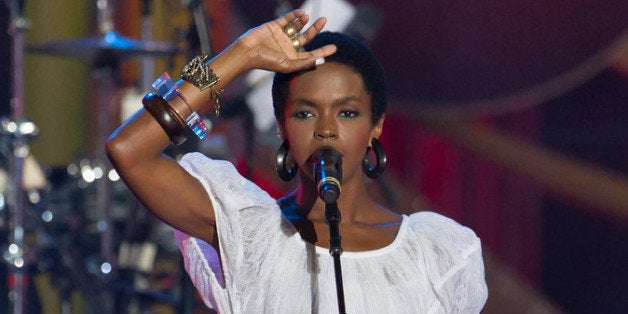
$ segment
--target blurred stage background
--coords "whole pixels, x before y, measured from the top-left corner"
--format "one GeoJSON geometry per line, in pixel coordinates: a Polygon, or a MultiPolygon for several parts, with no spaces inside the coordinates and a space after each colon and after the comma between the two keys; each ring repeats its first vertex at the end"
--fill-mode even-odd
{"type": "MultiPolygon", "coordinates": [[[[483,241],[489,297],[484,313],[623,313],[628,307],[628,71],[628,2],[617,0],[514,1],[510,0],[456,1],[315,0],[307,3],[314,15],[332,6],[339,26],[368,40],[385,66],[390,89],[389,108],[382,141],[390,157],[385,179],[372,183],[373,192],[389,207],[403,214],[428,209],[442,213],[474,229],[483,241]]],[[[16,269],[8,252],[14,212],[4,201],[11,192],[12,137],[4,134],[0,142],[2,168],[1,246],[4,258],[0,270],[0,313],[10,307],[15,273],[26,274],[27,313],[206,313],[183,271],[170,229],[148,215],[101,158],[104,139],[129,112],[136,109],[149,83],[166,70],[175,77],[187,59],[201,51],[215,54],[248,28],[273,18],[280,12],[303,5],[303,1],[238,0],[172,1],[105,1],[25,1],[23,16],[29,22],[24,55],[24,113],[39,127],[39,135],[27,141],[32,150],[25,170],[25,227],[24,266],[16,269]],[[113,40],[103,46],[97,43],[106,37],[113,40]]],[[[274,176],[273,161],[278,142],[266,102],[255,93],[264,90],[264,74],[241,79],[225,93],[223,115],[219,121],[212,116],[212,135],[203,142],[188,141],[184,146],[168,150],[175,157],[191,149],[233,161],[247,175],[277,197],[290,188],[274,176]]],[[[0,5],[0,115],[11,117],[12,78],[9,0],[0,5]]]]}

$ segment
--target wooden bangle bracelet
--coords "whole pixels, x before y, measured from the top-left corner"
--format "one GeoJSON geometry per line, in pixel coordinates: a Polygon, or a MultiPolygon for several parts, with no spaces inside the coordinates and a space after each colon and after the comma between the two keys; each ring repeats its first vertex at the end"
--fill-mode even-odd
{"type": "Polygon", "coordinates": [[[185,127],[186,127],[185,121],[174,111],[163,97],[153,92],[148,92],[142,100],[144,108],[149,112],[162,128],[173,144],[178,145],[182,144],[186,139],[185,127]]]}

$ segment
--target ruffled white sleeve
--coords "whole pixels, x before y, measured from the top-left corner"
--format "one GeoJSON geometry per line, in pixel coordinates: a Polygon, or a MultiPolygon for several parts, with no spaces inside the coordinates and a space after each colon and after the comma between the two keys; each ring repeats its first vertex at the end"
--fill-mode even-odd
{"type": "Polygon", "coordinates": [[[199,153],[189,153],[181,159],[180,163],[188,172],[199,180],[209,195],[214,208],[220,248],[220,261],[215,249],[205,242],[175,230],[175,237],[184,258],[184,265],[194,284],[206,305],[226,313],[230,312],[239,313],[242,305],[250,296],[250,281],[256,279],[259,265],[256,261],[263,259],[268,250],[279,244],[281,233],[277,231],[282,222],[281,213],[275,200],[255,184],[241,176],[230,162],[210,159],[199,153]]]}
{"type": "Polygon", "coordinates": [[[488,293],[484,273],[484,265],[480,240],[471,229],[463,226],[451,219],[433,212],[421,212],[411,215],[411,225],[416,241],[421,242],[422,254],[427,267],[428,277],[437,300],[429,309],[429,313],[480,313],[487,299],[488,293]]]}

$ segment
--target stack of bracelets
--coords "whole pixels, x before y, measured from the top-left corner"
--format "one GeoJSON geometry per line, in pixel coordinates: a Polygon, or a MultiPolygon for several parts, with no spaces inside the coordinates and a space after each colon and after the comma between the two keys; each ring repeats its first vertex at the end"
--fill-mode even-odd
{"type": "MultiPolygon", "coordinates": [[[[159,124],[168,136],[172,143],[176,145],[182,144],[186,139],[186,134],[185,127],[188,126],[199,139],[205,138],[207,134],[207,128],[199,114],[192,109],[176,84],[170,77],[168,73],[165,73],[152,83],[152,87],[157,91],[146,94],[142,100],[143,106],[153,117],[159,124]]],[[[193,59],[183,68],[181,78],[186,81],[191,83],[200,89],[201,91],[210,88],[210,96],[216,103],[215,112],[218,116],[220,112],[220,106],[219,99],[223,90],[217,91],[212,88],[220,80],[212,70],[205,63],[209,56],[204,56],[198,56],[193,59]]]]}

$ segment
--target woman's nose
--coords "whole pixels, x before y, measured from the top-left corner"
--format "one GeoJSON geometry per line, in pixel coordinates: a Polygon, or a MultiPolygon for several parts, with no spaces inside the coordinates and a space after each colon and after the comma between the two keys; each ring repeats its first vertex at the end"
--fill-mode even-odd
{"type": "Polygon", "coordinates": [[[318,139],[336,139],[338,135],[336,125],[332,122],[325,118],[321,118],[318,122],[314,133],[314,137],[318,139]]]}

